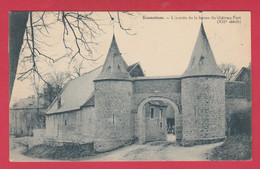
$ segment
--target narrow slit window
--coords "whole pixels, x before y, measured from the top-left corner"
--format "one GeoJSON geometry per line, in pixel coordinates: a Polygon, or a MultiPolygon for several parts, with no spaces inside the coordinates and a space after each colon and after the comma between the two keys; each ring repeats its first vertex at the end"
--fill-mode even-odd
{"type": "Polygon", "coordinates": [[[160,127],[161,131],[163,127],[163,123],[161,122],[160,122],[160,127]]]}
{"type": "Polygon", "coordinates": [[[113,126],[114,124],[114,113],[113,115],[113,126]]]}
{"type": "Polygon", "coordinates": [[[164,117],[163,116],[163,109],[160,109],[160,118],[164,117]]]}
{"type": "Polygon", "coordinates": [[[154,108],[152,107],[151,106],[150,111],[151,119],[155,118],[154,117],[154,108]]]}
{"type": "Polygon", "coordinates": [[[198,107],[194,106],[194,116],[197,116],[197,108],[198,107]]]}

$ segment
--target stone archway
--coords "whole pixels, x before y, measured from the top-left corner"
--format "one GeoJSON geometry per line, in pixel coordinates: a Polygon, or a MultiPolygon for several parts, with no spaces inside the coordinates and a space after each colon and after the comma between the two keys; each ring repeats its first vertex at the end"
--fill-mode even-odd
{"type": "MultiPolygon", "coordinates": [[[[152,101],[161,101],[165,102],[169,104],[173,107],[175,114],[175,121],[176,125],[181,126],[181,115],[179,112],[178,106],[174,103],[171,99],[163,97],[159,96],[161,97],[153,96],[155,97],[149,97],[141,101],[138,107],[137,114],[137,123],[136,125],[137,129],[137,133],[136,133],[138,140],[139,143],[142,144],[146,142],[146,122],[144,109],[144,105],[149,102],[152,101]]],[[[181,132],[178,132],[176,130],[176,138],[181,137],[177,134],[181,132]]]]}

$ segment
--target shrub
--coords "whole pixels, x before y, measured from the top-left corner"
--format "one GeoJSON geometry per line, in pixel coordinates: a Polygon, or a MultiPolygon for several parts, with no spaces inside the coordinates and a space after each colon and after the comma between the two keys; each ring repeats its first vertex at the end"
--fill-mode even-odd
{"type": "Polygon", "coordinates": [[[211,155],[209,158],[209,159],[214,161],[225,160],[251,160],[252,158],[252,141],[251,136],[247,135],[235,135],[237,136],[232,136],[226,139],[222,145],[217,147],[213,150],[211,155]]]}
{"type": "Polygon", "coordinates": [[[233,136],[242,134],[251,135],[252,129],[251,131],[252,126],[251,111],[251,107],[250,109],[237,111],[232,113],[227,123],[227,132],[228,130],[227,136],[233,136]]]}

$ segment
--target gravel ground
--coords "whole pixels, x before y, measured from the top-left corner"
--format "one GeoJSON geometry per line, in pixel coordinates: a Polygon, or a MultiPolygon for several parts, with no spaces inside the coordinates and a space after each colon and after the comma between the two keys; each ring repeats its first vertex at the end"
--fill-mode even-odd
{"type": "MultiPolygon", "coordinates": [[[[170,136],[167,141],[156,142],[152,142],[141,145],[135,144],[125,147],[112,151],[104,153],[99,154],[95,156],[86,157],[82,158],[75,159],[72,161],[207,161],[207,154],[211,152],[215,147],[220,146],[223,142],[213,144],[201,145],[190,147],[183,147],[175,145],[174,137],[170,136]]],[[[10,161],[53,161],[46,159],[41,159],[29,157],[22,154],[26,149],[26,147],[21,145],[14,148],[10,149],[10,161]]]]}
{"type": "Polygon", "coordinates": [[[116,150],[110,152],[104,153],[98,155],[93,157],[89,157],[85,158],[75,159],[77,161],[207,161],[207,154],[211,152],[212,149],[222,144],[222,142],[213,144],[201,145],[190,147],[186,147],[176,146],[175,143],[167,142],[151,142],[153,143],[149,143],[142,145],[133,145],[116,150]]]}

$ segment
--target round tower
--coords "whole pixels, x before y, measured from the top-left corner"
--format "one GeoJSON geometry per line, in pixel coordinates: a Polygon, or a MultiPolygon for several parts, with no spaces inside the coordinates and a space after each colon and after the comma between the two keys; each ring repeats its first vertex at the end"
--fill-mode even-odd
{"type": "Polygon", "coordinates": [[[94,146],[95,150],[100,152],[105,151],[111,150],[130,143],[133,141],[134,132],[133,129],[132,112],[131,114],[132,106],[132,96],[133,86],[132,82],[131,77],[127,71],[127,65],[122,57],[117,45],[114,34],[113,37],[107,56],[107,57],[102,70],[98,77],[94,80],[95,86],[95,90],[94,94],[95,100],[95,119],[96,117],[95,131],[94,146]]]}
{"type": "Polygon", "coordinates": [[[212,51],[204,29],[203,23],[201,23],[200,31],[192,54],[190,62],[187,68],[182,77],[182,95],[182,114],[183,118],[182,145],[192,145],[197,144],[208,143],[213,141],[222,140],[225,136],[225,77],[220,70],[217,65],[212,51]]]}

